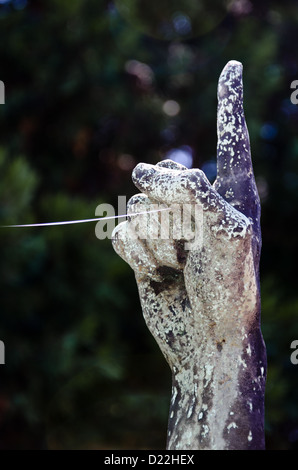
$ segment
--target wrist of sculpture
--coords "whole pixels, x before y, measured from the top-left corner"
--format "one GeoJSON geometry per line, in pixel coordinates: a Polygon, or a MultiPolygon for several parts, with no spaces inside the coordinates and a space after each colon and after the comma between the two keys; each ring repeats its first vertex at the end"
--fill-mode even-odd
{"type": "Polygon", "coordinates": [[[252,331],[242,331],[237,339],[235,331],[221,343],[209,341],[198,346],[196,353],[187,363],[180,365],[179,370],[172,366],[172,393],[168,424],[167,449],[172,450],[261,450],[265,448],[264,435],[264,403],[266,368],[265,348],[260,330],[256,328],[252,331]]]}

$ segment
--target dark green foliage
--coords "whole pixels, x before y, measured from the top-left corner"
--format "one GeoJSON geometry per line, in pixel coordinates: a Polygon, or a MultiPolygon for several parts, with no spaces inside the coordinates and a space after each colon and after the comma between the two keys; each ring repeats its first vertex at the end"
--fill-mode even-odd
{"type": "MultiPolygon", "coordinates": [[[[290,363],[290,343],[298,337],[297,262],[298,250],[296,228],[298,195],[298,106],[291,103],[291,82],[298,79],[297,49],[298,11],[296,1],[255,2],[246,0],[231,1],[227,12],[223,2],[174,1],[146,2],[138,0],[107,2],[100,0],[8,0],[0,3],[0,78],[5,84],[6,104],[0,106],[0,224],[46,222],[94,217],[96,206],[103,202],[117,205],[118,195],[132,196],[136,191],[130,177],[132,168],[139,161],[157,163],[170,149],[189,146],[193,153],[193,166],[205,169],[210,179],[214,178],[214,164],[216,153],[216,91],[219,74],[228,59],[240,60],[244,66],[245,111],[251,139],[255,172],[262,200],[263,250],[261,264],[262,296],[262,327],[268,350],[268,374],[266,408],[267,448],[292,449],[298,445],[298,408],[297,403],[298,367],[290,363]],[[164,103],[170,100],[179,104],[178,114],[165,113],[164,103]]],[[[164,448],[170,392],[170,373],[142,318],[133,272],[113,251],[109,240],[95,238],[94,223],[61,227],[14,229],[0,229],[0,293],[1,305],[0,338],[6,347],[6,364],[0,368],[0,449],[78,448],[164,448]]]]}

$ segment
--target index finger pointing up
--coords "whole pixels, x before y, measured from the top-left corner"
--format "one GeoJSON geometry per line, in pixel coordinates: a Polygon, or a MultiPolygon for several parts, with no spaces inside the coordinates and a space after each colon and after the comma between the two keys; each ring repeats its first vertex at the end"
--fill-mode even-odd
{"type": "Polygon", "coordinates": [[[258,193],[255,182],[251,158],[249,135],[246,124],[243,107],[243,101],[242,64],[236,61],[230,61],[224,68],[220,76],[218,86],[218,102],[217,125],[218,142],[217,145],[217,178],[214,184],[215,188],[224,199],[249,218],[253,224],[254,230],[256,234],[260,234],[260,205],[258,193]]]}

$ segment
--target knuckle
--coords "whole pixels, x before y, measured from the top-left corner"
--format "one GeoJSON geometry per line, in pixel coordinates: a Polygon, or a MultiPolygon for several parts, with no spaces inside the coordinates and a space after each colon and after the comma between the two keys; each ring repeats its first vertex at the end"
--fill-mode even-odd
{"type": "Polygon", "coordinates": [[[130,198],[127,204],[127,211],[130,212],[135,212],[135,209],[139,206],[148,204],[150,201],[148,197],[145,194],[141,193],[140,193],[135,195],[130,198]]]}
{"type": "Polygon", "coordinates": [[[179,163],[169,159],[165,159],[160,162],[157,163],[156,166],[157,167],[165,168],[175,170],[180,170],[182,171],[187,170],[187,167],[179,163]]]}
{"type": "Polygon", "coordinates": [[[202,170],[198,169],[194,169],[184,173],[187,174],[187,178],[185,180],[185,184],[186,188],[190,191],[191,194],[196,195],[197,195],[199,191],[200,193],[204,193],[210,190],[211,186],[205,174],[202,170]]]}

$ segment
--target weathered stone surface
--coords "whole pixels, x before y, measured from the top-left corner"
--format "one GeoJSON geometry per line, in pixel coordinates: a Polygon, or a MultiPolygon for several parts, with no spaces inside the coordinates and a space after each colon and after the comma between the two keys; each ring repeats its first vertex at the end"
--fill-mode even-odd
{"type": "Polygon", "coordinates": [[[260,327],[260,303],[259,264],[261,245],[260,204],[252,167],[249,139],[243,109],[242,64],[231,60],[221,73],[218,88],[218,172],[216,181],[212,186],[203,172],[197,169],[188,169],[168,159],[155,165],[139,164],[133,171],[133,181],[141,192],[128,202],[128,214],[153,208],[152,204],[170,208],[178,204],[200,205],[203,209],[202,229],[203,245],[186,250],[184,240],[156,238],[156,227],[161,226],[160,219],[151,219],[146,238],[135,237],[132,228],[138,224],[139,234],[148,222],[141,216],[134,216],[116,227],[112,236],[114,249],[134,270],[144,317],[147,325],[156,340],[172,371],[173,376],[172,397],[169,415],[167,449],[264,449],[264,398],[266,374],[266,353],[260,327]]]}

